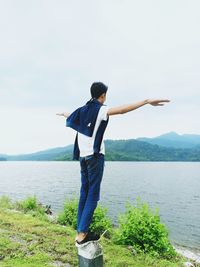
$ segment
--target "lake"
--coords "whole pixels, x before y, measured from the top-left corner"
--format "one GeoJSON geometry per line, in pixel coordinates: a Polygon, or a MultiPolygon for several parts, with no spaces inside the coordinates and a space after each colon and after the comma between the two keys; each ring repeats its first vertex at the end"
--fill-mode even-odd
{"type": "MultiPolygon", "coordinates": [[[[101,186],[101,194],[99,203],[108,208],[108,214],[112,219],[113,223],[117,223],[118,214],[125,211],[125,204],[128,200],[135,204],[135,201],[139,195],[141,200],[147,202],[153,210],[158,206],[161,221],[166,224],[169,230],[171,242],[200,252],[200,162],[105,162],[105,163],[104,175],[101,186]]],[[[35,194],[39,200],[44,204],[51,204],[53,212],[58,212],[63,209],[64,201],[74,196],[79,197],[80,181],[80,175],[79,162],[75,161],[71,162],[63,162],[15,161],[0,162],[0,196],[4,195],[8,195],[14,200],[24,199],[26,197],[35,194]]]]}

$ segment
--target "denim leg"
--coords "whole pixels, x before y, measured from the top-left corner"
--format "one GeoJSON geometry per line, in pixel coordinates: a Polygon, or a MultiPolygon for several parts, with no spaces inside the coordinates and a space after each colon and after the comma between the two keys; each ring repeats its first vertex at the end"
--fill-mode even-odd
{"type": "Polygon", "coordinates": [[[88,232],[90,224],[91,224],[93,216],[94,211],[97,206],[97,200],[92,200],[88,198],[87,199],[87,200],[84,207],[82,214],[77,231],[80,232],[84,232],[84,233],[88,232]]]}
{"type": "Polygon", "coordinates": [[[88,173],[88,177],[89,185],[87,194],[87,198],[85,202],[84,208],[82,212],[80,220],[78,226],[78,232],[87,232],[92,221],[93,214],[98,202],[100,198],[100,185],[102,180],[104,165],[104,155],[102,154],[98,154],[98,155],[91,157],[87,160],[86,161],[88,173]]]}
{"type": "Polygon", "coordinates": [[[77,232],[79,228],[80,221],[85,204],[87,197],[89,184],[88,177],[88,172],[86,162],[84,158],[80,158],[80,164],[81,180],[80,197],[78,205],[77,222],[77,232]]]}

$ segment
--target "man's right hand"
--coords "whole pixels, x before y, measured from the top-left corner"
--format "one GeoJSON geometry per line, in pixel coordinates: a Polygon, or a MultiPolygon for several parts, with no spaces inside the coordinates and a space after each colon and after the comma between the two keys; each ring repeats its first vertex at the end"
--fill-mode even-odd
{"type": "Polygon", "coordinates": [[[166,99],[149,99],[148,98],[147,103],[152,105],[155,106],[162,106],[165,105],[160,103],[162,102],[170,102],[170,100],[166,99]]]}
{"type": "Polygon", "coordinates": [[[70,113],[64,112],[62,113],[56,113],[56,115],[60,116],[64,116],[65,118],[69,117],[70,113]]]}

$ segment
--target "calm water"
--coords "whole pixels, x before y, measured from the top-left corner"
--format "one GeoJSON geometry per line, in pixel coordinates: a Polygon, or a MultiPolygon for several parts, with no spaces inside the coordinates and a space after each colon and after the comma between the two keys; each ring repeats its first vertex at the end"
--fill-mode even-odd
{"type": "MultiPolygon", "coordinates": [[[[159,212],[162,222],[166,224],[169,229],[171,241],[181,245],[200,250],[200,163],[180,162],[105,162],[104,175],[101,186],[101,196],[100,203],[108,208],[108,213],[115,224],[117,221],[118,215],[125,210],[125,204],[128,199],[135,203],[136,198],[140,196],[142,200],[148,202],[152,208],[159,207],[159,212]]],[[[80,178],[79,162],[0,162],[0,195],[8,195],[14,200],[22,199],[28,196],[35,194],[43,204],[51,204],[53,211],[58,211],[62,210],[64,201],[73,196],[79,196],[80,178]]]]}

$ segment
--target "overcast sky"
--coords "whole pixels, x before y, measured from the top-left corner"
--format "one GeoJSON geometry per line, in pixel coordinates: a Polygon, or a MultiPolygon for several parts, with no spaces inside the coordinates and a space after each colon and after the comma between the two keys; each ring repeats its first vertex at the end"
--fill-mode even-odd
{"type": "Polygon", "coordinates": [[[180,134],[189,133],[200,134],[200,125],[199,121],[200,113],[200,18],[199,14],[200,2],[191,0],[169,0],[165,1],[155,0],[142,0],[138,1],[130,0],[93,0],[89,1],[45,0],[0,0],[0,130],[0,153],[16,154],[34,152],[40,150],[61,146],[65,146],[74,142],[76,132],[69,128],[65,128],[65,118],[56,116],[55,113],[66,111],[71,112],[90,99],[90,87],[93,81],[101,81],[108,85],[107,100],[105,104],[111,107],[123,104],[133,103],[149,98],[162,98],[172,100],[163,106],[155,107],[148,104],[127,114],[110,117],[110,121],[104,137],[109,139],[135,138],[144,136],[152,137],[171,131],[175,131],[180,134]]]}

